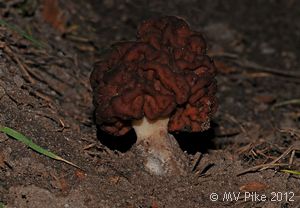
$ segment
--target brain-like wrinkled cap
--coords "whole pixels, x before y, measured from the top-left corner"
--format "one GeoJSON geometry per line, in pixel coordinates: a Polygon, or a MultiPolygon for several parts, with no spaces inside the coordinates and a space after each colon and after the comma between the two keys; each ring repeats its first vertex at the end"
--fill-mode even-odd
{"type": "Polygon", "coordinates": [[[206,45],[202,36],[197,32],[192,31],[189,26],[183,19],[176,17],[164,17],[144,21],[139,27],[136,41],[120,42],[113,45],[110,51],[103,55],[100,61],[96,63],[90,78],[93,91],[96,119],[97,124],[106,132],[116,135],[122,135],[128,132],[132,128],[131,125],[132,120],[140,119],[145,116],[150,120],[169,117],[170,118],[168,126],[169,130],[174,132],[181,131],[202,131],[209,128],[210,118],[215,111],[217,106],[215,97],[216,87],[215,75],[216,69],[211,59],[205,54],[206,50],[206,45]]]}

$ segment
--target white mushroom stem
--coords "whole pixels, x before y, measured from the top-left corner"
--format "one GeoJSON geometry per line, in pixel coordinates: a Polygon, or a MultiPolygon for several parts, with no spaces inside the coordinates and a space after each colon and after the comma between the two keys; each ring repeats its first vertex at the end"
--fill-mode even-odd
{"type": "Polygon", "coordinates": [[[174,137],[168,133],[168,124],[169,120],[168,118],[151,121],[144,117],[143,119],[134,121],[132,124],[137,136],[137,146],[139,150],[141,150],[142,154],[145,158],[145,167],[152,173],[156,175],[171,175],[169,174],[181,175],[184,171],[184,165],[185,167],[182,151],[174,137]]]}

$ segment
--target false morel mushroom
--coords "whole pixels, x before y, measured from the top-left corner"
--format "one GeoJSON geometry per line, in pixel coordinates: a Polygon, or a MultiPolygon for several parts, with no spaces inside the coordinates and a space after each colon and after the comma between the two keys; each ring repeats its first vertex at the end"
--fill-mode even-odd
{"type": "Polygon", "coordinates": [[[206,44],[201,34],[191,30],[188,24],[183,19],[170,16],[143,21],[139,26],[136,41],[119,42],[113,45],[101,58],[95,65],[90,78],[93,94],[96,122],[100,129],[118,137],[125,134],[133,127],[137,136],[137,147],[144,159],[146,169],[155,175],[180,174],[185,172],[186,160],[175,139],[169,132],[175,133],[180,131],[199,132],[206,130],[210,127],[210,120],[217,107],[215,95],[216,91],[216,82],[215,78],[216,70],[212,60],[206,54],[206,44]]]}

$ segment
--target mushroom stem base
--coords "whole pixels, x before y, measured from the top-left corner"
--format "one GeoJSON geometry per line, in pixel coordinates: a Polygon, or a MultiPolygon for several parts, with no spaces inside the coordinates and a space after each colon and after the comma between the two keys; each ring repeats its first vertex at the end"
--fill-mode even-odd
{"type": "Polygon", "coordinates": [[[137,137],[137,147],[140,151],[142,155],[145,159],[145,166],[152,174],[159,175],[185,175],[185,167],[187,163],[187,159],[185,157],[176,140],[172,135],[168,134],[168,125],[169,119],[162,119],[151,121],[144,117],[143,119],[139,120],[133,122],[133,127],[136,133],[137,137]]]}

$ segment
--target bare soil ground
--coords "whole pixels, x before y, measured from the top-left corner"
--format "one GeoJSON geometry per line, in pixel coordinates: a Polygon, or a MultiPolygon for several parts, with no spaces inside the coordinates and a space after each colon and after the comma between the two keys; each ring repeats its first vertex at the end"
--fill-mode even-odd
{"type": "Polygon", "coordinates": [[[21,143],[0,133],[0,200],[7,208],[46,207],[106,208],[118,207],[127,208],[234,207],[292,208],[300,206],[300,179],[298,175],[285,173],[281,169],[300,170],[299,146],[300,134],[300,112],[299,103],[273,107],[283,101],[300,98],[300,61],[300,2],[291,0],[213,1],[203,0],[179,1],[103,0],[70,1],[39,0],[1,0],[0,5],[1,20],[10,23],[0,25],[0,124],[14,129],[32,138],[34,142],[79,165],[83,170],[77,169],[64,163],[50,159],[31,150],[21,143]],[[213,120],[212,128],[208,132],[175,135],[190,161],[188,176],[167,178],[149,175],[142,167],[140,159],[135,158],[134,133],[120,139],[97,133],[94,117],[89,77],[93,64],[105,48],[115,41],[134,39],[137,25],[144,19],[159,15],[177,15],[185,18],[194,30],[202,31],[209,43],[208,53],[213,57],[219,69],[218,82],[219,109],[213,120]],[[42,42],[42,46],[26,38],[16,27],[42,42]],[[258,198],[245,198],[245,191],[261,196],[266,195],[266,199],[258,198]],[[290,166],[265,165],[278,158],[277,163],[290,166]],[[209,196],[213,193],[219,194],[218,200],[212,201],[209,196]],[[241,192],[239,199],[227,195],[241,192]],[[279,158],[284,152],[289,153],[279,158]]]}

